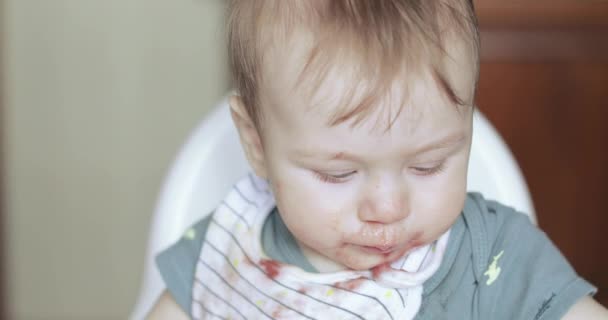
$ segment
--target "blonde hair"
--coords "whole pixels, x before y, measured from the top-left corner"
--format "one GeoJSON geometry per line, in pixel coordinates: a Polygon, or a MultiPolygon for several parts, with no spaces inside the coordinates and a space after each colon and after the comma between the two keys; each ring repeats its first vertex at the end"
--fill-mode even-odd
{"type": "MultiPolygon", "coordinates": [[[[398,77],[405,75],[409,80],[425,66],[431,66],[432,74],[438,85],[452,102],[459,105],[465,104],[464,100],[456,95],[445,74],[446,40],[458,39],[464,43],[471,55],[472,67],[473,91],[476,85],[479,66],[479,35],[472,0],[233,0],[229,7],[228,24],[230,61],[236,88],[254,124],[259,127],[262,117],[260,105],[260,87],[265,79],[263,70],[269,50],[283,47],[293,38],[295,32],[303,31],[312,36],[312,41],[296,83],[309,83],[309,93],[314,94],[326,78],[330,71],[343,66],[353,80],[353,87],[341,93],[343,100],[329,118],[328,124],[335,125],[352,119],[355,125],[372,112],[379,99],[384,99],[398,77]]],[[[401,110],[390,116],[389,126],[401,110]]],[[[402,89],[406,83],[399,83],[402,89]]]]}

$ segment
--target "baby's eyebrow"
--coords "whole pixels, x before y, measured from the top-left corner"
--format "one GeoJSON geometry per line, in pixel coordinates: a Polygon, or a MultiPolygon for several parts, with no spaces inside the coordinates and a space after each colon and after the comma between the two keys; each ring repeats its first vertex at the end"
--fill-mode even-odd
{"type": "Polygon", "coordinates": [[[348,153],[344,151],[334,152],[323,150],[294,149],[293,153],[296,158],[311,158],[325,160],[346,160],[355,159],[359,158],[356,155],[348,153]]]}
{"type": "MultiPolygon", "coordinates": [[[[320,150],[318,151],[302,149],[296,149],[292,151],[294,155],[295,156],[299,158],[313,158],[334,159],[331,152],[325,152],[320,150]]],[[[343,152],[339,152],[336,154],[343,154],[343,152]]]]}
{"type": "MultiPolygon", "coordinates": [[[[412,151],[405,151],[404,156],[417,156],[434,150],[450,148],[462,146],[467,139],[467,136],[461,132],[460,132],[446,136],[419,147],[412,151]]],[[[326,160],[357,160],[361,158],[360,156],[345,151],[333,152],[321,150],[315,150],[297,149],[293,151],[296,157],[307,158],[312,158],[326,160]]]]}
{"type": "Polygon", "coordinates": [[[458,146],[462,145],[466,140],[467,136],[465,134],[458,132],[460,133],[450,135],[446,137],[422,146],[415,150],[412,154],[417,155],[425,153],[433,150],[449,148],[449,147],[458,146]]]}

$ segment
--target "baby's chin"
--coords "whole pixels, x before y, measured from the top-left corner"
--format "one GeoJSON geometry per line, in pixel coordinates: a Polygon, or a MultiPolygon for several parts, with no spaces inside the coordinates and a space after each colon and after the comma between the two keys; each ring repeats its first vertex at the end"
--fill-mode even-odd
{"type": "Polygon", "coordinates": [[[368,271],[372,270],[377,267],[389,264],[389,262],[383,260],[376,257],[372,257],[363,261],[359,261],[355,263],[344,264],[344,266],[348,269],[346,270],[359,271],[368,271]]]}
{"type": "Polygon", "coordinates": [[[389,264],[398,259],[398,256],[393,257],[393,255],[388,256],[365,254],[358,253],[344,259],[338,260],[338,263],[342,264],[349,270],[360,271],[364,271],[371,270],[377,266],[389,264]]]}
{"type": "Polygon", "coordinates": [[[363,271],[370,270],[385,262],[378,257],[358,254],[354,252],[342,252],[334,256],[330,254],[312,256],[308,256],[309,261],[320,273],[336,272],[348,270],[355,271],[363,271]]]}

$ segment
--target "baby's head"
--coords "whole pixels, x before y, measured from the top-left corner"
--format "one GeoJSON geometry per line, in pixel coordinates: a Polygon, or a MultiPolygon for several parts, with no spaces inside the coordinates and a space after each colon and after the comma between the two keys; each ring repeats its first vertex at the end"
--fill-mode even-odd
{"type": "Polygon", "coordinates": [[[232,2],[229,20],[231,61],[238,94],[231,98],[231,110],[248,160],[258,176],[269,180],[282,218],[314,265],[323,272],[338,268],[367,269],[393,261],[413,248],[434,241],[451,226],[462,210],[466,193],[466,178],[472,130],[473,103],[478,72],[478,35],[471,0],[241,0],[232,2]]]}

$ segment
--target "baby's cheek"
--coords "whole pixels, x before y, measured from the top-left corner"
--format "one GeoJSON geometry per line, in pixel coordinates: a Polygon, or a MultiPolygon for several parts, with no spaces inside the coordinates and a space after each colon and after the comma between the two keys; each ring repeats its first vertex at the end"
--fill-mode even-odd
{"type": "Polygon", "coordinates": [[[297,221],[295,221],[295,225],[292,229],[292,233],[297,240],[312,249],[326,255],[330,253],[334,255],[337,249],[341,244],[340,239],[335,231],[327,228],[327,227],[310,224],[305,227],[297,221]]]}
{"type": "Polygon", "coordinates": [[[336,234],[339,234],[341,230],[340,225],[341,225],[340,220],[340,218],[336,216],[333,216],[329,219],[328,224],[328,229],[332,232],[336,234]]]}
{"type": "Polygon", "coordinates": [[[355,260],[353,256],[347,252],[346,248],[344,246],[340,246],[334,253],[335,255],[335,259],[342,263],[344,265],[352,269],[353,268],[353,264],[355,264],[355,260]]]}
{"type": "Polygon", "coordinates": [[[273,191],[275,195],[280,194],[281,194],[282,190],[282,184],[278,179],[271,182],[273,183],[271,183],[273,191]]]}
{"type": "Polygon", "coordinates": [[[360,255],[353,251],[352,247],[346,246],[340,246],[334,253],[334,260],[340,263],[350,269],[354,270],[358,270],[369,269],[370,265],[374,263],[373,258],[360,255]]]}

